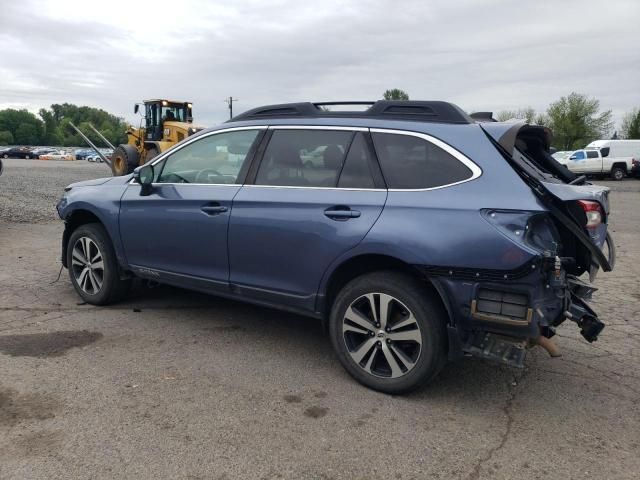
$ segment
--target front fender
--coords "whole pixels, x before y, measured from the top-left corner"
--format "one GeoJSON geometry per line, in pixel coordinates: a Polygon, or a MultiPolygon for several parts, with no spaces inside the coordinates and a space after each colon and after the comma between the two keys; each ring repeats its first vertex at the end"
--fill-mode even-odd
{"type": "Polygon", "coordinates": [[[56,207],[60,217],[65,223],[65,229],[62,240],[62,261],[65,266],[66,262],[65,253],[68,240],[73,230],[79,226],[97,220],[102,224],[111,240],[119,265],[124,268],[127,264],[123,246],[120,239],[119,222],[120,199],[127,185],[107,185],[73,188],[67,191],[56,207]]]}

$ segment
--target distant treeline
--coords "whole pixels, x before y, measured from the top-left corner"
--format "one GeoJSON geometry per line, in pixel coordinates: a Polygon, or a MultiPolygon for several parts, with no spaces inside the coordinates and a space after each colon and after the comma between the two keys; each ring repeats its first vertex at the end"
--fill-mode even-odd
{"type": "Polygon", "coordinates": [[[98,142],[98,146],[103,146],[100,140],[86,124],[90,123],[96,128],[113,144],[126,143],[126,133],[127,123],[122,119],[101,109],[64,103],[51,105],[50,109],[40,109],[38,116],[26,110],[6,109],[0,111],[0,145],[36,145],[59,146],[78,146],[86,143],[68,123],[72,122],[77,126],[93,141],[98,142]]]}

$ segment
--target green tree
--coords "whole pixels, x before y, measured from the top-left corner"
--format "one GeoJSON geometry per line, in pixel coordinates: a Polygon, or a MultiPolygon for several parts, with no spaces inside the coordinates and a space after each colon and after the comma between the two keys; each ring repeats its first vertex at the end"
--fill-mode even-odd
{"type": "Polygon", "coordinates": [[[0,131],[0,145],[12,145],[14,142],[14,138],[12,132],[5,130],[4,131],[0,131]]]}
{"type": "Polygon", "coordinates": [[[621,132],[622,138],[627,139],[640,139],[640,109],[635,109],[630,112],[624,115],[622,123],[621,132]]]}
{"type": "Polygon", "coordinates": [[[513,119],[525,120],[527,124],[538,125],[543,125],[545,120],[543,114],[537,114],[535,110],[531,106],[526,108],[521,108],[517,110],[507,110],[499,112],[498,113],[495,118],[499,121],[505,121],[513,119]]]}
{"type": "Polygon", "coordinates": [[[15,132],[15,139],[16,143],[24,145],[35,145],[39,144],[39,138],[37,130],[33,123],[21,123],[17,128],[15,132]]]}
{"type": "Polygon", "coordinates": [[[607,137],[611,130],[613,124],[610,110],[599,113],[599,101],[594,98],[589,98],[585,95],[572,92],[571,94],[551,104],[547,111],[548,125],[552,130],[554,135],[553,146],[561,150],[575,150],[583,147],[595,139],[607,137]]]}
{"type": "Polygon", "coordinates": [[[400,89],[395,88],[393,89],[389,89],[384,92],[383,96],[384,100],[409,100],[409,95],[404,91],[400,89]]]}
{"type": "Polygon", "coordinates": [[[13,137],[13,141],[16,143],[32,145],[39,145],[42,139],[43,131],[43,123],[32,113],[25,110],[5,109],[0,112],[0,131],[7,131],[11,133],[13,137]]]}

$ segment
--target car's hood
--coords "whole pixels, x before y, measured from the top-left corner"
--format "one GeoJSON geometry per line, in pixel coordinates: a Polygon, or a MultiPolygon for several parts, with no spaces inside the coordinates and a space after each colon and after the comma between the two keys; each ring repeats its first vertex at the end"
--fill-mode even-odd
{"type": "Polygon", "coordinates": [[[81,187],[86,187],[97,186],[102,185],[107,183],[118,184],[124,184],[131,180],[132,175],[124,175],[126,176],[112,177],[107,177],[101,178],[78,182],[73,183],[69,185],[66,189],[81,187]]]}

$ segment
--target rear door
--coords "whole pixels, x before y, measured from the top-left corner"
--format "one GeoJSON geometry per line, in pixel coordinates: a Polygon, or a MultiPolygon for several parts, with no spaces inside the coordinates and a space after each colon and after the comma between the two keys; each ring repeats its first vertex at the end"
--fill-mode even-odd
{"type": "Polygon", "coordinates": [[[120,231],[128,263],[138,275],[169,283],[202,290],[228,289],[228,265],[227,232],[233,199],[239,190],[259,138],[264,129],[251,127],[210,133],[185,144],[154,164],[155,176],[151,194],[142,196],[140,184],[131,183],[121,199],[120,218],[120,231]]]}
{"type": "Polygon", "coordinates": [[[586,150],[585,152],[587,157],[585,161],[586,173],[601,173],[603,170],[603,162],[601,156],[597,150],[586,150]]]}
{"type": "Polygon", "coordinates": [[[367,130],[335,127],[270,127],[270,137],[260,163],[235,198],[229,228],[230,283],[235,292],[256,299],[297,309],[312,310],[322,275],[333,260],[359,243],[377,220],[383,208],[387,194],[377,164],[373,158],[367,130]]]}

